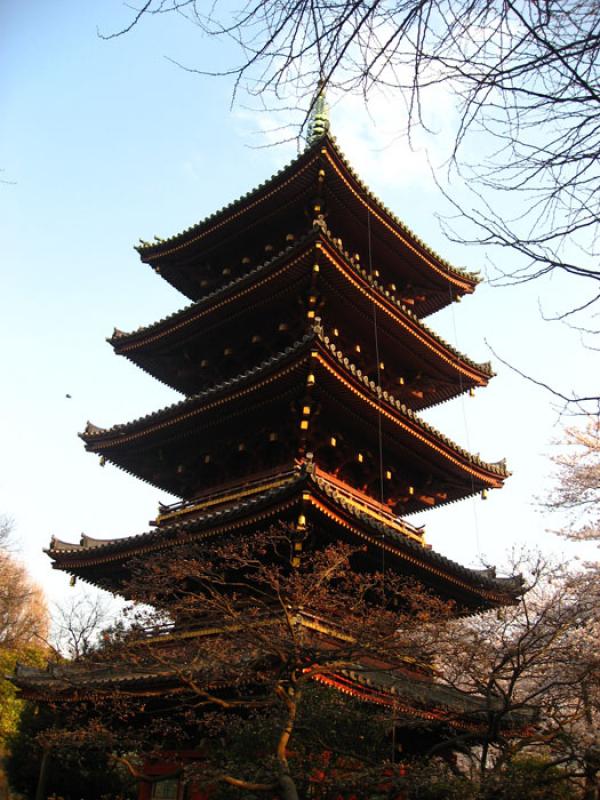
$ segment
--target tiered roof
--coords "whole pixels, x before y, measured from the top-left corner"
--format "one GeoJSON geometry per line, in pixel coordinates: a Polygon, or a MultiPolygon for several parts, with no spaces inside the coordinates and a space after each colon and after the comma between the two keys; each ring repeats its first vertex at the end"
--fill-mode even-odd
{"type": "Polygon", "coordinates": [[[198,256],[203,260],[218,252],[228,255],[235,252],[237,240],[242,236],[248,245],[259,243],[261,247],[270,240],[281,217],[296,216],[301,222],[306,204],[313,200],[318,186],[324,205],[319,211],[327,211],[329,224],[351,249],[368,240],[370,228],[373,247],[373,263],[385,265],[385,277],[389,283],[396,282],[413,305],[418,316],[424,316],[443,307],[456,298],[473,291],[479,280],[479,275],[454,267],[431,249],[383,204],[358,177],[332,137],[327,134],[315,142],[285,167],[255,189],[180,234],[151,243],[143,242],[137,248],[143,261],[150,265],[175,287],[195,301],[204,294],[202,283],[207,271],[198,268],[198,256]]]}
{"type": "Polygon", "coordinates": [[[89,423],[82,436],[88,449],[143,480],[182,499],[180,504],[159,514],[155,531],[106,543],[84,537],[78,546],[54,540],[49,551],[56,567],[115,591],[127,580],[131,559],[208,537],[248,531],[305,510],[324,539],[364,540],[372,562],[388,549],[398,570],[416,575],[444,596],[456,598],[466,608],[482,608],[513,601],[522,584],[461,567],[429,550],[421,533],[402,518],[412,512],[446,504],[501,485],[508,474],[504,462],[489,463],[470,453],[424,422],[415,412],[486,384],[492,375],[490,364],[477,364],[439,337],[423,321],[423,317],[474,290],[478,277],[450,265],[429,248],[362,184],[327,131],[286,167],[250,193],[177,236],[138,247],[142,259],[193,301],[190,305],[164,319],[130,333],[116,330],[109,340],[116,352],[187,396],[179,402],[136,420],[104,429],[89,423]]]}
{"type": "MultiPolygon", "coordinates": [[[[349,445],[347,459],[354,462],[367,447],[372,452],[373,431],[380,423],[384,432],[386,469],[393,472],[401,462],[404,472],[417,484],[439,485],[436,504],[443,504],[488,488],[498,488],[507,474],[504,463],[490,464],[464,450],[427,423],[387,391],[381,391],[372,379],[362,373],[324,333],[318,324],[310,332],[280,353],[244,373],[166,408],[133,421],[104,430],[90,425],[82,435],[88,450],[98,453],[135,475],[171,493],[186,497],[195,495],[201,489],[193,483],[201,468],[201,458],[208,458],[212,471],[215,452],[225,447],[246,454],[246,441],[257,433],[265,454],[275,445],[278,452],[274,457],[282,464],[290,464],[310,448],[327,448],[332,439],[344,439],[349,445]],[[302,419],[311,416],[318,406],[319,413],[312,419],[302,419]],[[307,386],[312,399],[307,400],[307,386]]],[[[257,467],[243,456],[233,456],[228,468],[234,477],[257,467]]],[[[411,501],[407,497],[405,512],[419,510],[418,494],[411,493],[411,501]]]]}
{"type": "MultiPolygon", "coordinates": [[[[298,294],[309,292],[314,264],[319,262],[320,276],[314,283],[322,304],[326,305],[323,322],[331,318],[330,330],[346,329],[354,337],[361,326],[369,336],[374,303],[379,311],[381,347],[394,355],[388,369],[397,392],[415,409],[428,407],[477,386],[485,386],[493,373],[489,364],[477,364],[438,336],[393,292],[386,288],[353,256],[349,254],[327,228],[316,224],[298,240],[286,243],[286,247],[258,265],[218,287],[205,296],[166,318],[131,333],[116,331],[109,340],[116,352],[125,356],[157,378],[185,394],[194,393],[214,376],[213,365],[218,362],[220,370],[234,374],[240,362],[233,355],[240,352],[245,364],[255,359],[266,334],[261,329],[260,316],[273,301],[274,296],[278,298],[277,323],[286,329],[306,330],[306,316],[299,317],[298,294]],[[200,369],[190,367],[190,352],[207,367],[200,369]],[[344,309],[337,309],[344,298],[344,309]],[[231,323],[232,318],[238,320],[234,328],[231,323]]],[[[270,333],[272,340],[286,340],[273,329],[270,333]]]]}
{"type": "MultiPolygon", "coordinates": [[[[489,701],[456,690],[435,682],[430,674],[416,669],[407,662],[406,666],[388,670],[370,668],[357,664],[315,673],[312,680],[363,702],[392,709],[397,726],[418,720],[426,724],[444,724],[454,731],[469,731],[472,735],[486,730],[489,701]]],[[[21,690],[21,696],[38,701],[67,702],[97,701],[105,697],[112,698],[117,693],[126,692],[129,698],[136,698],[146,703],[159,703],[164,714],[169,702],[179,704],[186,690],[181,679],[182,669],[156,660],[145,663],[102,663],[81,665],[73,664],[49,664],[45,670],[18,664],[14,678],[21,690]]],[[[231,676],[209,677],[210,669],[197,666],[186,677],[216,695],[227,696],[239,686],[231,676]]],[[[157,642],[189,642],[198,637],[219,636],[219,631],[179,627],[160,631],[153,640],[157,642]]],[[[521,727],[532,720],[532,709],[524,709],[517,713],[506,714],[505,726],[521,727]]],[[[303,612],[298,615],[298,622],[308,633],[321,628],[320,621],[303,612]]],[[[147,633],[148,642],[152,640],[153,633],[151,629],[147,633]]],[[[261,691],[258,681],[255,690],[261,691]]],[[[269,619],[261,624],[269,625],[269,619]]]]}
{"type": "Polygon", "coordinates": [[[151,531],[134,536],[104,541],[83,537],[80,544],[71,544],[53,538],[48,552],[57,568],[109,590],[120,591],[127,580],[133,561],[201,541],[261,529],[280,520],[295,520],[300,512],[319,529],[323,538],[334,542],[341,539],[369,546],[365,561],[377,564],[382,552],[386,553],[387,561],[396,571],[417,577],[427,585],[434,586],[440,595],[455,599],[464,609],[478,609],[511,603],[523,589],[522,578],[498,578],[492,570],[476,570],[464,567],[428,548],[422,540],[422,531],[395,517],[383,507],[342,487],[334,478],[311,465],[305,465],[257,482],[252,486],[243,485],[206,498],[201,502],[184,505],[166,512],[160,526],[151,531]]]}

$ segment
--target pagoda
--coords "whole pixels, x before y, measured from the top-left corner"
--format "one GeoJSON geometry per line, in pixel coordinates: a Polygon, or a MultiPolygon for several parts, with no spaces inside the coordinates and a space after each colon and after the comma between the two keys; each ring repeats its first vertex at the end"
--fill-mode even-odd
{"type": "MultiPolygon", "coordinates": [[[[451,266],[408,229],[360,180],[331,135],[322,97],[313,112],[307,146],[292,162],[254,190],[180,234],[137,247],[141,260],[190,301],[182,310],[130,333],[115,330],[109,341],[115,352],[183,395],[181,401],[141,418],[105,429],[89,423],[81,436],[88,451],[180,500],[161,506],[147,533],[107,541],[84,536],[77,545],[53,538],[47,551],[55,568],[114,593],[126,585],[133,561],[234,533],[239,538],[282,521],[303,531],[309,526],[318,545],[342,540],[362,547],[364,564],[375,570],[385,555],[386,568],[415,579],[442,598],[454,601],[463,614],[514,603],[523,588],[520,580],[462,566],[434,551],[425,541],[424,531],[406,519],[412,514],[501,488],[508,474],[504,462],[489,463],[470,453],[421,419],[419,412],[487,384],[493,374],[489,364],[476,363],[438,336],[424,319],[475,290],[478,276],[451,266]]],[[[426,718],[447,714],[453,702],[433,687],[424,695],[405,674],[393,690],[363,673],[346,672],[329,683],[366,701],[386,705],[401,696],[405,713],[426,718]]],[[[72,692],[73,677],[66,683],[59,667],[44,673],[22,669],[15,681],[31,697],[72,692]]],[[[129,691],[138,684],[140,694],[167,683],[170,676],[127,676],[129,691]]],[[[120,685],[121,676],[82,675],[79,689],[120,685]]],[[[292,562],[299,563],[304,542],[299,538],[292,562]]]]}

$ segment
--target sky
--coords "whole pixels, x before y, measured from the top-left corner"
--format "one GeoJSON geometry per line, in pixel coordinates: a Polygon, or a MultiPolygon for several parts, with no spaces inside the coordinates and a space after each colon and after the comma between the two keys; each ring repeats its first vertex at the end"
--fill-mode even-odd
{"type": "MultiPolygon", "coordinates": [[[[120,1],[0,3],[0,234],[2,382],[0,428],[0,512],[13,518],[21,557],[53,603],[75,596],[65,575],[53,571],[44,550],[52,536],[77,543],[82,532],[102,539],[143,532],[168,496],[86,453],[78,434],[89,420],[106,428],[174,402],[179,396],[113,353],[106,340],[115,326],[126,331],[156,320],[188,303],[140,261],[132,246],[139,240],[176,234],[256,186],[293,158],[299,145],[272,131],[289,120],[252,107],[243,96],[232,105],[232,81],[185,72],[172,59],[194,66],[199,58],[216,70],[234,62],[235,52],[202,37],[196,28],[176,16],[147,20],[125,36],[106,41],[97,35],[126,25],[131,13],[120,1]]],[[[410,519],[427,527],[429,543],[446,555],[465,564],[502,563],[511,548],[534,547],[572,559],[581,552],[546,532],[557,525],[538,508],[551,483],[551,456],[565,426],[549,395],[495,361],[496,376],[488,388],[425,413],[426,419],[488,462],[505,457],[513,474],[503,490],[410,519]]],[[[570,280],[557,278],[516,287],[494,288],[484,281],[475,294],[426,320],[443,337],[476,360],[494,360],[490,346],[508,362],[568,392],[594,388],[598,353],[582,347],[579,334],[541,316],[581,301],[585,287],[570,280]]],[[[435,135],[412,150],[398,134],[405,112],[402,104],[389,97],[374,96],[368,110],[357,96],[332,97],[331,123],[338,142],[367,185],[420,236],[455,265],[486,272],[487,253],[446,241],[436,216],[448,210],[432,178],[450,142],[444,123],[453,115],[451,98],[441,93],[435,99],[435,135]]]]}

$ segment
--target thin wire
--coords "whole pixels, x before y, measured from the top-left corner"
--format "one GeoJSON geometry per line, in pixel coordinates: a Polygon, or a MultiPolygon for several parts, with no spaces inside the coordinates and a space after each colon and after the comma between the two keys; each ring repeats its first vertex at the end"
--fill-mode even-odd
{"type": "MultiPolygon", "coordinates": [[[[471,504],[473,512],[474,526],[474,534],[477,556],[481,555],[479,528],[479,523],[477,511],[476,492],[473,475],[471,473],[471,485],[472,491],[471,504]]],[[[470,437],[468,419],[466,411],[463,378],[462,372],[459,371],[459,384],[461,405],[467,448],[470,453],[471,450],[470,437]]],[[[448,286],[452,313],[452,320],[454,332],[454,340],[455,346],[459,349],[459,344],[453,295],[451,285],[448,286]]]]}
{"type": "MultiPolygon", "coordinates": [[[[382,395],[381,376],[381,365],[377,317],[377,306],[373,295],[372,303],[373,317],[373,329],[376,363],[378,428],[379,468],[380,502],[384,505],[384,476],[383,447],[382,417],[381,400],[382,395]]],[[[372,246],[371,217],[369,207],[367,203],[368,264],[371,285],[373,289],[373,269],[372,246]]],[[[392,763],[395,763],[396,751],[396,710],[394,705],[392,725],[392,763]]],[[[382,547],[382,573],[384,581],[383,585],[385,590],[385,549],[382,547]]]]}
{"type": "MultiPolygon", "coordinates": [[[[384,505],[383,446],[382,417],[381,400],[382,393],[381,382],[381,375],[379,342],[377,318],[377,307],[373,296],[372,302],[373,318],[373,329],[376,363],[377,393],[377,409],[379,465],[380,503],[384,505]]],[[[371,287],[373,289],[373,269],[372,246],[371,217],[369,207],[367,203],[368,262],[371,287]]],[[[385,555],[385,548],[381,547],[381,557],[383,584],[383,589],[385,593],[385,572],[386,568],[385,555]]],[[[395,747],[395,730],[392,737],[392,761],[395,747]]]]}
{"type": "MultiPolygon", "coordinates": [[[[382,412],[381,409],[381,396],[382,392],[381,381],[381,365],[379,346],[377,315],[377,307],[373,296],[372,302],[373,316],[373,329],[376,361],[377,395],[378,423],[379,468],[380,502],[384,504],[384,482],[383,473],[384,469],[383,458],[382,412]]],[[[372,285],[373,279],[372,243],[371,228],[371,218],[369,206],[367,206],[368,259],[369,267],[369,274],[372,285]]]]}

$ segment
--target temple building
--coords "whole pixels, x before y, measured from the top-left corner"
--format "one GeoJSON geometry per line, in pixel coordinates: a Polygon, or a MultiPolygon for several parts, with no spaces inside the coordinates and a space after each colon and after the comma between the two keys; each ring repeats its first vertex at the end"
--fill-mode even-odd
{"type": "MultiPolygon", "coordinates": [[[[453,601],[466,614],[514,603],[524,588],[519,578],[499,578],[494,571],[469,569],[437,553],[426,542],[423,528],[411,524],[409,515],[501,488],[508,474],[504,462],[487,462],[467,451],[420,418],[421,411],[487,385],[493,374],[489,363],[477,363],[435,334],[425,318],[476,290],[478,276],[451,266],[408,229],[361,181],[331,135],[322,98],[313,114],[306,149],[262,185],[177,236],[137,246],[141,260],[190,301],[179,312],[132,332],[115,330],[109,341],[116,353],[183,395],[179,402],[140,418],[105,429],[89,423],[81,435],[88,451],[180,500],[161,507],[148,532],[108,541],[85,536],[76,544],[53,538],[47,552],[55,568],[114,593],[127,582],[132,562],[234,533],[239,537],[283,521],[302,529],[310,527],[319,544],[342,541],[363,546],[365,566],[376,570],[384,554],[387,569],[417,580],[439,597],[453,601]]],[[[455,709],[460,699],[419,674],[378,677],[367,672],[341,670],[328,684],[367,702],[401,708],[404,715],[460,723],[455,709]]],[[[123,685],[119,670],[65,674],[66,666],[43,672],[21,668],[15,679],[26,697],[67,697],[76,684],[79,694],[123,685]]],[[[146,673],[127,676],[129,690],[143,695],[176,682],[176,675],[146,673]]],[[[293,561],[301,559],[303,543],[299,539],[293,561]]],[[[161,796],[145,785],[141,797],[161,796]]]]}

